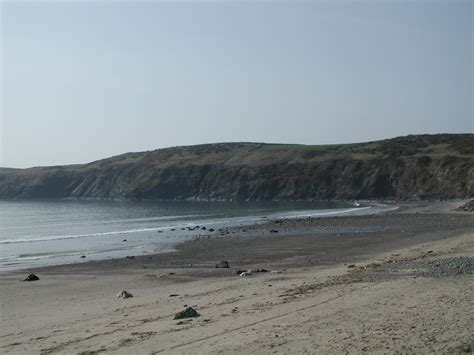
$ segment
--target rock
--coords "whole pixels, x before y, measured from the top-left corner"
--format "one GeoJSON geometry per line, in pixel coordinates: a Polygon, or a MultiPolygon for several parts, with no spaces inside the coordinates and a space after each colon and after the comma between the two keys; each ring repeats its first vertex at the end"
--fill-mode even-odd
{"type": "Polygon", "coordinates": [[[118,293],[116,297],[120,299],[124,299],[131,298],[134,296],[132,294],[124,290],[122,290],[122,291],[118,293]]]}
{"type": "Polygon", "coordinates": [[[83,255],[79,258],[87,258],[85,257],[87,256],[83,255]]]}
{"type": "Polygon", "coordinates": [[[202,229],[200,230],[204,230],[208,229],[204,226],[200,228],[202,229]]]}
{"type": "Polygon", "coordinates": [[[209,232],[214,232],[215,231],[212,227],[211,229],[210,227],[209,232]]]}
{"type": "Polygon", "coordinates": [[[245,270],[235,270],[234,269],[233,274],[241,276],[240,275],[245,272],[245,270]]]}
{"type": "Polygon", "coordinates": [[[188,318],[199,317],[200,315],[196,310],[191,307],[189,307],[184,310],[180,312],[176,313],[173,319],[183,319],[188,318]]]}
{"type": "Polygon", "coordinates": [[[242,272],[239,276],[243,277],[252,275],[252,272],[246,271],[244,272],[242,272]]]}
{"type": "Polygon", "coordinates": [[[134,259],[134,256],[126,256],[127,259],[134,259]]]}
{"type": "Polygon", "coordinates": [[[453,211],[464,212],[474,212],[474,199],[473,199],[463,204],[465,205],[460,206],[453,211]]]}
{"type": "Polygon", "coordinates": [[[229,265],[227,261],[223,260],[219,261],[219,262],[215,264],[215,268],[229,268],[229,265]]]}
{"type": "Polygon", "coordinates": [[[462,352],[466,353],[470,353],[474,352],[471,350],[473,350],[470,344],[466,344],[462,346],[462,352]]]}
{"type": "Polygon", "coordinates": [[[39,277],[34,274],[30,274],[22,281],[35,281],[40,280],[39,277]]]}
{"type": "Polygon", "coordinates": [[[346,267],[350,268],[355,268],[355,264],[351,264],[346,267]]]}
{"type": "Polygon", "coordinates": [[[269,233],[278,233],[278,230],[273,229],[269,231],[271,232],[269,233]]]}
{"type": "Polygon", "coordinates": [[[175,231],[177,229],[173,228],[172,227],[171,231],[175,231]]]}

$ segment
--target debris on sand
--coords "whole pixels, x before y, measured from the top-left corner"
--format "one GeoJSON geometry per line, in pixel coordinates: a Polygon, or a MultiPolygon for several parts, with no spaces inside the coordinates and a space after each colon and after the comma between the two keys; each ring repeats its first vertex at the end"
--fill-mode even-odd
{"type": "Polygon", "coordinates": [[[116,297],[120,299],[124,299],[131,298],[134,296],[132,294],[124,290],[123,290],[119,293],[118,293],[116,297]]]}
{"type": "Polygon", "coordinates": [[[35,281],[40,280],[39,277],[34,274],[30,274],[22,281],[35,281]]]}
{"type": "Polygon", "coordinates": [[[215,268],[229,268],[229,264],[226,260],[222,260],[220,261],[215,264],[215,268]]]}
{"type": "Polygon", "coordinates": [[[278,269],[274,270],[271,270],[270,273],[274,274],[278,274],[283,273],[283,270],[279,270],[278,269]]]}
{"type": "Polygon", "coordinates": [[[269,270],[261,268],[256,268],[258,269],[239,270],[235,270],[233,273],[240,276],[244,277],[245,276],[249,276],[255,273],[264,273],[269,272],[269,270]]]}
{"type": "Polygon", "coordinates": [[[258,269],[250,269],[245,272],[250,273],[265,273],[269,271],[266,269],[260,268],[256,268],[258,269]]]}
{"type": "Polygon", "coordinates": [[[188,318],[199,317],[200,315],[196,310],[191,307],[189,307],[184,310],[175,314],[174,319],[183,319],[188,318]]]}
{"type": "Polygon", "coordinates": [[[474,199],[473,199],[469,201],[455,209],[454,210],[454,211],[463,212],[474,212],[474,199]]]}

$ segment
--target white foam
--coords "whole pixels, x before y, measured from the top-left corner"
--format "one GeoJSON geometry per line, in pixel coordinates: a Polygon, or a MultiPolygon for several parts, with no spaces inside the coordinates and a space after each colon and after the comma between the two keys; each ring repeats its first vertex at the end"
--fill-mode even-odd
{"type": "Polygon", "coordinates": [[[81,238],[86,238],[117,235],[135,233],[148,232],[176,228],[176,226],[169,226],[165,227],[145,228],[132,229],[120,231],[114,231],[88,234],[68,235],[49,236],[43,237],[37,237],[35,238],[30,236],[25,238],[11,239],[0,240],[0,244],[28,243],[31,242],[43,242],[48,241],[63,240],[81,238]]]}
{"type": "MultiPolygon", "coordinates": [[[[175,225],[146,228],[141,228],[85,234],[62,235],[50,236],[29,236],[21,238],[9,239],[0,240],[0,244],[31,243],[44,242],[73,239],[84,238],[102,237],[136,233],[151,232],[162,230],[176,229],[185,226],[206,226],[220,224],[234,224],[243,222],[248,224],[258,222],[265,222],[266,219],[254,216],[239,217],[220,219],[215,219],[203,221],[197,221],[193,223],[183,223],[179,225],[175,225]]],[[[397,206],[391,207],[384,205],[377,205],[377,208],[372,206],[333,210],[311,210],[275,213],[267,214],[268,218],[285,218],[290,219],[310,217],[321,217],[333,215],[341,215],[351,213],[378,213],[397,209],[397,206]]]]}

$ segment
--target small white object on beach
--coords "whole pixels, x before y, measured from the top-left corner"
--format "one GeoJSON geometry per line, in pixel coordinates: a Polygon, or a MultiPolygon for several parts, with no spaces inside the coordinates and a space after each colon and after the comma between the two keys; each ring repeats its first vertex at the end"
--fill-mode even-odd
{"type": "Polygon", "coordinates": [[[247,271],[248,272],[243,272],[239,275],[242,277],[248,276],[252,275],[252,273],[247,271]]]}
{"type": "Polygon", "coordinates": [[[124,290],[121,291],[121,292],[117,294],[117,298],[122,299],[132,298],[133,296],[132,294],[124,290]]]}

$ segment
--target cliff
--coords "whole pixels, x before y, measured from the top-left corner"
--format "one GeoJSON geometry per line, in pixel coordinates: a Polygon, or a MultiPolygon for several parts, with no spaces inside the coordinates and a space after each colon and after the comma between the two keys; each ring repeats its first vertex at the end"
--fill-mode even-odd
{"type": "Polygon", "coordinates": [[[129,153],[86,164],[22,169],[0,169],[0,198],[63,198],[126,199],[204,199],[242,200],[301,199],[435,199],[466,198],[474,196],[474,134],[444,134],[440,135],[417,135],[372,142],[340,145],[300,145],[245,143],[224,143],[170,148],[138,153],[129,153]]]}

